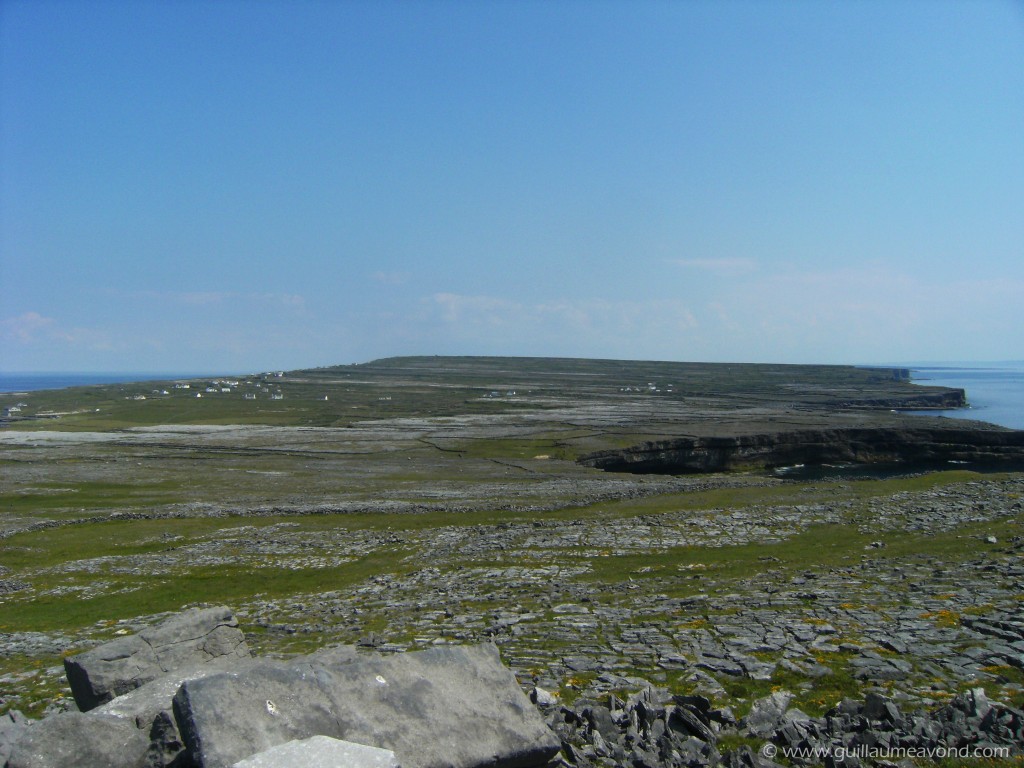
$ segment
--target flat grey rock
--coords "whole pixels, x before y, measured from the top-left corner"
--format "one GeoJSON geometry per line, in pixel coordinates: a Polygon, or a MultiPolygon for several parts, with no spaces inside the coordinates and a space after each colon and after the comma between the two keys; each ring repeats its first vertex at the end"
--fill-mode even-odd
{"type": "Polygon", "coordinates": [[[229,609],[225,607],[190,610],[173,616],[162,623],[136,634],[119,638],[64,660],[66,675],[76,703],[81,711],[88,711],[168,673],[221,658],[237,659],[248,658],[250,654],[242,633],[229,609]]]}
{"type": "Polygon", "coordinates": [[[12,710],[0,716],[0,766],[5,765],[14,743],[21,737],[34,721],[29,719],[17,710],[12,710]]]}
{"type": "Polygon", "coordinates": [[[740,725],[754,737],[763,738],[769,737],[784,720],[789,703],[793,698],[793,694],[786,691],[778,691],[754,702],[748,715],[740,725]]]}
{"type": "Polygon", "coordinates": [[[272,748],[235,763],[231,768],[280,768],[284,766],[299,766],[306,768],[400,768],[396,758],[392,751],[336,739],[325,736],[314,736],[307,739],[292,741],[272,748]]]}
{"type": "Polygon", "coordinates": [[[171,764],[185,748],[173,714],[173,698],[183,682],[190,679],[196,679],[224,671],[228,668],[235,670],[242,669],[253,660],[221,657],[205,664],[193,665],[155,679],[90,711],[90,714],[100,714],[122,718],[150,736],[150,766],[158,767],[171,764]]]}
{"type": "Polygon", "coordinates": [[[87,766],[98,768],[143,768],[147,765],[146,757],[150,742],[147,734],[136,728],[134,722],[114,716],[92,713],[66,712],[49,717],[32,724],[14,744],[7,764],[8,768],[75,768],[87,766]]]}
{"type": "Polygon", "coordinates": [[[258,663],[238,672],[224,673],[184,682],[174,700],[175,717],[189,751],[199,768],[226,768],[245,758],[286,742],[322,735],[394,751],[403,768],[525,768],[543,765],[559,751],[559,740],[545,724],[491,645],[442,647],[391,656],[371,656],[329,666],[316,661],[295,663],[258,663]]]}

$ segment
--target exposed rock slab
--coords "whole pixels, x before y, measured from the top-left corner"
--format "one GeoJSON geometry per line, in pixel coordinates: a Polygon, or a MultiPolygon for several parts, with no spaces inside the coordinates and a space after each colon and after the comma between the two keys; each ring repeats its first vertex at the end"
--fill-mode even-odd
{"type": "Polygon", "coordinates": [[[136,634],[117,639],[85,652],[65,659],[65,671],[76,703],[81,711],[90,710],[162,676],[183,668],[191,668],[218,659],[243,659],[251,656],[236,620],[226,606],[188,611],[173,616],[160,624],[136,634]]]}
{"type": "Polygon", "coordinates": [[[289,741],[322,735],[392,750],[404,768],[524,768],[542,765],[559,751],[559,741],[545,725],[492,645],[437,648],[421,652],[369,658],[329,666],[316,662],[255,664],[244,670],[184,682],[174,700],[176,718],[191,756],[201,768],[225,768],[251,755],[289,741]]]}
{"type": "Polygon", "coordinates": [[[231,768],[281,768],[281,766],[303,766],[303,768],[337,768],[341,766],[348,768],[400,768],[393,752],[360,744],[335,739],[325,736],[314,736],[307,739],[292,741],[275,747],[235,763],[231,768]]]}
{"type": "Polygon", "coordinates": [[[93,766],[107,768],[144,768],[150,739],[146,733],[136,728],[132,721],[111,715],[101,715],[93,713],[67,712],[49,717],[34,723],[22,733],[14,744],[7,764],[8,768],[69,768],[73,766],[93,766]]]}
{"type": "Polygon", "coordinates": [[[19,711],[13,710],[0,716],[0,766],[4,766],[9,757],[14,743],[21,737],[32,722],[19,711]]]}

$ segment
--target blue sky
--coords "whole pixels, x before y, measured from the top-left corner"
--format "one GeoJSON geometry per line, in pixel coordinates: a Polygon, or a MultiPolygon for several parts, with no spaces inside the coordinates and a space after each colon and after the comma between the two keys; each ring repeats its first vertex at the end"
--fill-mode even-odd
{"type": "Polygon", "coordinates": [[[7,0],[0,4],[0,371],[247,371],[358,362],[396,354],[500,354],[724,361],[856,363],[908,360],[1024,360],[1024,4],[1017,2],[695,2],[231,2],[70,2],[7,0]]]}

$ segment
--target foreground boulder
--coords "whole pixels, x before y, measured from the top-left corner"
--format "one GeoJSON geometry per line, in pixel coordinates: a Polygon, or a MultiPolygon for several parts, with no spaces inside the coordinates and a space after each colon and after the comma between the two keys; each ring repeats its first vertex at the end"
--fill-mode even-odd
{"type": "Polygon", "coordinates": [[[136,768],[146,765],[146,756],[149,745],[148,735],[135,727],[133,722],[111,715],[86,714],[78,712],[66,712],[54,715],[32,724],[13,745],[7,764],[8,768],[69,768],[73,766],[93,766],[107,768],[136,768]]]}
{"type": "MultiPolygon", "coordinates": [[[[173,765],[185,749],[173,712],[173,697],[184,681],[199,678],[222,671],[228,664],[224,658],[207,664],[188,667],[158,678],[90,711],[88,715],[100,715],[120,718],[148,735],[148,747],[145,764],[149,768],[161,768],[173,765]]],[[[253,660],[240,659],[232,661],[231,668],[240,668],[253,660]]]]}
{"type": "Polygon", "coordinates": [[[236,660],[250,657],[250,653],[236,619],[226,606],[188,611],[174,616],[162,623],[137,634],[120,638],[78,655],[66,658],[64,662],[66,674],[75,701],[81,711],[88,711],[160,677],[184,668],[192,668],[216,660],[236,660]]]}
{"type": "Polygon", "coordinates": [[[321,735],[392,750],[403,768],[524,768],[544,765],[559,752],[560,740],[548,729],[492,645],[437,648],[391,656],[370,656],[343,664],[325,665],[315,660],[296,663],[257,663],[235,672],[227,672],[184,682],[173,700],[175,716],[191,759],[201,768],[226,768],[251,755],[297,739],[321,735]]]}
{"type": "Polygon", "coordinates": [[[315,736],[302,740],[293,741],[275,747],[234,764],[233,768],[281,768],[281,766],[301,766],[305,768],[380,768],[400,768],[393,752],[350,742],[333,739],[325,736],[315,736]]]}
{"type": "Polygon", "coordinates": [[[10,755],[12,746],[23,735],[25,730],[33,721],[23,715],[20,711],[12,710],[0,716],[0,766],[5,766],[10,755]]]}

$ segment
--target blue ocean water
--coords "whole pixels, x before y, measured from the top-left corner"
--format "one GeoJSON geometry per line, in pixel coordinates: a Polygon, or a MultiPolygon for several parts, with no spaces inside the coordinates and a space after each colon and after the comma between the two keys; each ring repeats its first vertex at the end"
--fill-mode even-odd
{"type": "Polygon", "coordinates": [[[125,373],[51,373],[0,373],[0,393],[25,392],[91,385],[159,380],[163,381],[179,379],[199,378],[203,374],[125,373]]]}
{"type": "Polygon", "coordinates": [[[912,382],[920,384],[961,388],[965,391],[970,408],[922,412],[932,415],[941,415],[953,418],[980,420],[1016,429],[1024,429],[1024,363],[1001,363],[988,366],[957,364],[911,367],[912,382]]]}

